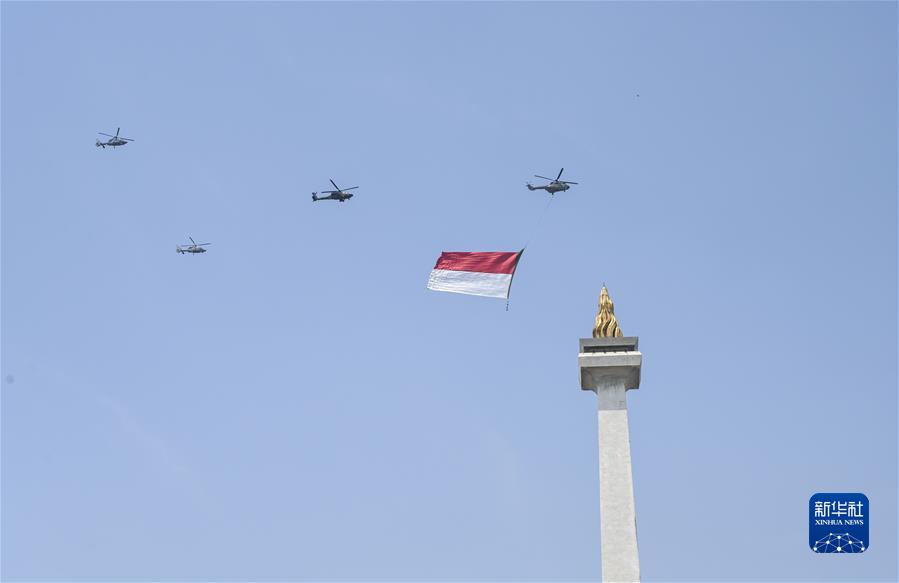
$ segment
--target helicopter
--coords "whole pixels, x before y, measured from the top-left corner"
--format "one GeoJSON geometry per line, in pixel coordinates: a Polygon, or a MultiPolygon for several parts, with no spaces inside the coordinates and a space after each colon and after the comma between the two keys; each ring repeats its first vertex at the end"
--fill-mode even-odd
{"type": "Polygon", "coordinates": [[[343,202],[353,197],[353,193],[348,193],[347,191],[359,188],[356,186],[342,189],[336,185],[336,184],[331,178],[329,180],[336,190],[330,191],[324,191],[321,193],[329,196],[318,196],[319,192],[312,192],[312,202],[324,200],[336,200],[343,202]]]}
{"type": "Polygon", "coordinates": [[[133,140],[127,138],[119,137],[120,128],[117,128],[117,132],[114,136],[100,132],[99,135],[109,136],[107,137],[112,138],[105,142],[103,142],[97,138],[96,142],[96,146],[105,148],[106,146],[110,146],[114,148],[118,146],[122,146],[133,140]]]}
{"type": "Polygon", "coordinates": [[[212,243],[206,243],[198,244],[189,236],[191,243],[190,245],[180,245],[176,246],[176,252],[181,254],[190,253],[194,254],[203,253],[207,251],[203,246],[205,245],[209,245],[212,243]]]}
{"type": "Polygon", "coordinates": [[[568,190],[572,184],[578,184],[577,182],[561,181],[560,178],[565,168],[562,168],[555,179],[550,178],[538,175],[534,176],[540,178],[547,180],[550,180],[550,184],[542,186],[534,186],[529,183],[525,184],[530,191],[541,189],[545,190],[552,195],[561,191],[563,192],[568,190]]]}

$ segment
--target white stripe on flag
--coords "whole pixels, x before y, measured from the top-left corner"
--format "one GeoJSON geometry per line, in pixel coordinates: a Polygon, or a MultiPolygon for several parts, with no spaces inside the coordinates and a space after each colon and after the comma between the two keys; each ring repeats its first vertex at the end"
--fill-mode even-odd
{"type": "Polygon", "coordinates": [[[434,269],[429,276],[428,288],[432,290],[507,299],[512,279],[512,274],[501,274],[477,272],[434,269]]]}

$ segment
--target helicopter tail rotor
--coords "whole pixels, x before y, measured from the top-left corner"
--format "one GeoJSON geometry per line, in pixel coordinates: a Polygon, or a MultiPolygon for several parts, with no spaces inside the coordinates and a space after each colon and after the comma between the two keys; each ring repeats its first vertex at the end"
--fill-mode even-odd
{"type": "Polygon", "coordinates": [[[530,184],[531,183],[526,183],[527,188],[531,191],[536,190],[537,188],[530,184]]]}
{"type": "Polygon", "coordinates": [[[96,147],[103,147],[105,150],[105,144],[103,144],[98,138],[96,141],[96,147]]]}
{"type": "Polygon", "coordinates": [[[313,202],[318,201],[319,199],[316,192],[313,192],[312,194],[312,198],[313,202]]]}

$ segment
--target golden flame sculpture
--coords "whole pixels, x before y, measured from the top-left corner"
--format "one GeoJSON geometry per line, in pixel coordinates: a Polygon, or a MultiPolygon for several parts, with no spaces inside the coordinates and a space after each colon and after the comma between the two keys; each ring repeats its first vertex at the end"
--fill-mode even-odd
{"type": "Polygon", "coordinates": [[[595,326],[593,330],[593,338],[608,337],[621,337],[623,334],[618,324],[617,319],[614,314],[614,304],[608,293],[607,287],[603,284],[599,301],[599,310],[595,320],[595,326]]]}

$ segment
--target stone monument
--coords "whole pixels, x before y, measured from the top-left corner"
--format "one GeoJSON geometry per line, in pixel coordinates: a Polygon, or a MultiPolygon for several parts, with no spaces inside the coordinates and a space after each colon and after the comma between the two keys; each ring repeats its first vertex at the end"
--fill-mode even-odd
{"type": "Polygon", "coordinates": [[[614,314],[614,304],[603,284],[592,338],[580,340],[578,357],[582,390],[596,392],[598,405],[601,558],[603,582],[639,582],[640,574],[636,530],[636,521],[626,399],[626,391],[639,388],[642,356],[638,349],[638,337],[624,337],[614,314]]]}

